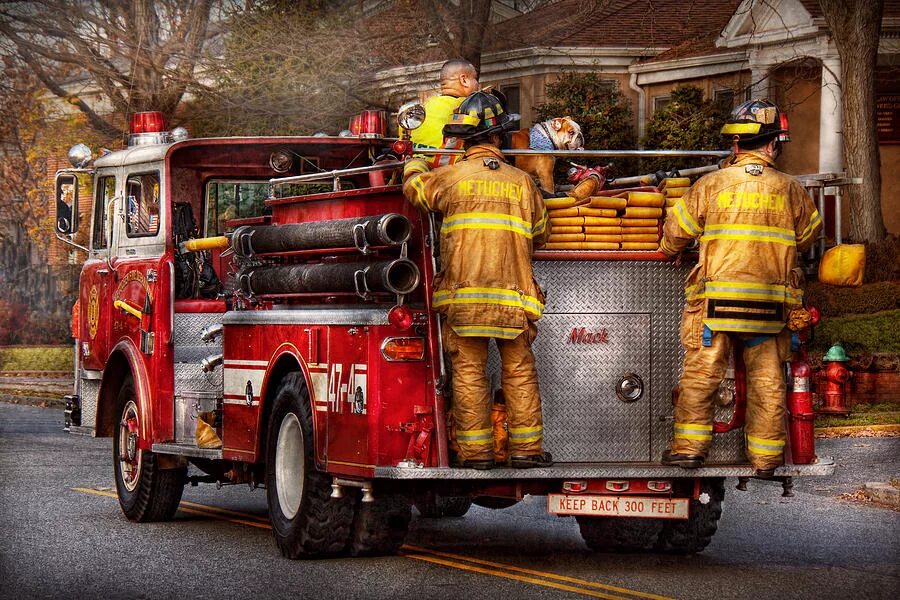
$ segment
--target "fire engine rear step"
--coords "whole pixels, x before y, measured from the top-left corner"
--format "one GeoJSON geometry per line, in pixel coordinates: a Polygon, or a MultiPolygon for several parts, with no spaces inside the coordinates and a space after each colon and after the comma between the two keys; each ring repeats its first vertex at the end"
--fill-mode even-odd
{"type": "MultiPolygon", "coordinates": [[[[398,479],[555,479],[657,478],[736,477],[754,477],[754,469],[748,464],[735,465],[731,464],[713,465],[697,469],[688,469],[657,464],[607,463],[602,465],[582,463],[565,463],[546,468],[523,469],[499,468],[484,470],[453,468],[377,467],[373,470],[375,478],[398,479]]],[[[833,457],[822,457],[815,464],[801,465],[783,465],[776,470],[775,476],[828,476],[833,474],[835,467],[833,457]]]]}
{"type": "Polygon", "coordinates": [[[223,453],[221,449],[200,449],[195,445],[189,444],[167,443],[157,443],[152,445],[151,450],[156,453],[161,454],[168,454],[215,460],[222,460],[223,453]]]}

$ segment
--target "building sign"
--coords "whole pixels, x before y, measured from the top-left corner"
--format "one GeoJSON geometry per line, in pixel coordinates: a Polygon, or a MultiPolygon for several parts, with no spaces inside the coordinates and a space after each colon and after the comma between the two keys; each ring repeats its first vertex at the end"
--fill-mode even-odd
{"type": "Polygon", "coordinates": [[[880,143],[900,144],[900,94],[880,94],[876,96],[877,120],[877,134],[880,143]]]}

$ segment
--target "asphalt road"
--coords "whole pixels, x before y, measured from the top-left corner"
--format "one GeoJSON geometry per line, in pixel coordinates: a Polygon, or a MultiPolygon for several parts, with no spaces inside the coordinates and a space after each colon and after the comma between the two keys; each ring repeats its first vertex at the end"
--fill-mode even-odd
{"type": "Polygon", "coordinates": [[[547,515],[544,498],[529,498],[513,508],[496,511],[475,507],[463,518],[438,520],[414,518],[404,555],[384,558],[290,561],[280,558],[265,521],[265,491],[236,487],[217,490],[212,486],[189,488],[174,522],[137,525],[125,520],[114,496],[110,440],[75,437],[61,432],[62,411],[0,403],[0,598],[270,598],[540,598],[593,597],[610,598],[892,598],[900,598],[900,512],[837,499],[838,494],[855,490],[862,482],[900,476],[900,438],[819,440],[818,453],[837,457],[841,466],[833,478],[798,481],[793,499],[781,499],[779,486],[754,482],[747,493],[733,491],[734,480],[728,480],[724,514],[717,535],[704,554],[688,557],[631,554],[605,555],[590,552],[582,542],[574,519],[547,515]]]}

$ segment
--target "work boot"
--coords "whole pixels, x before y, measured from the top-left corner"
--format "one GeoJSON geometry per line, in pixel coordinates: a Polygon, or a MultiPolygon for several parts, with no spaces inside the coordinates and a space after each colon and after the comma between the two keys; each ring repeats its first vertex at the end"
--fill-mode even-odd
{"type": "Polygon", "coordinates": [[[772,479],[774,476],[777,467],[770,467],[772,468],[760,469],[755,469],[755,477],[762,479],[772,479]]]}
{"type": "Polygon", "coordinates": [[[511,456],[510,463],[513,468],[521,468],[523,469],[539,467],[549,467],[553,465],[551,453],[545,452],[541,454],[522,456],[511,456]]]}
{"type": "Polygon", "coordinates": [[[672,466],[678,466],[684,468],[693,469],[701,467],[705,457],[698,455],[677,454],[668,449],[663,452],[661,462],[662,464],[672,466]]]}
{"type": "Polygon", "coordinates": [[[489,470],[495,468],[495,461],[492,459],[461,459],[457,457],[451,462],[451,466],[459,468],[470,468],[478,470],[489,470]]]}

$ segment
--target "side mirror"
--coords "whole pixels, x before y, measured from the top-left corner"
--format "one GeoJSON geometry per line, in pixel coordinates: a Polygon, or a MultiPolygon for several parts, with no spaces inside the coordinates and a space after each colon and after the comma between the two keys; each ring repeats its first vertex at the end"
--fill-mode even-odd
{"type": "Polygon", "coordinates": [[[70,235],[76,233],[78,229],[78,181],[76,175],[68,173],[57,174],[56,183],[56,229],[58,233],[70,235]]]}
{"type": "Polygon", "coordinates": [[[426,117],[426,112],[424,106],[412,100],[400,107],[397,117],[397,122],[402,129],[409,131],[416,129],[422,125],[426,117]]]}

